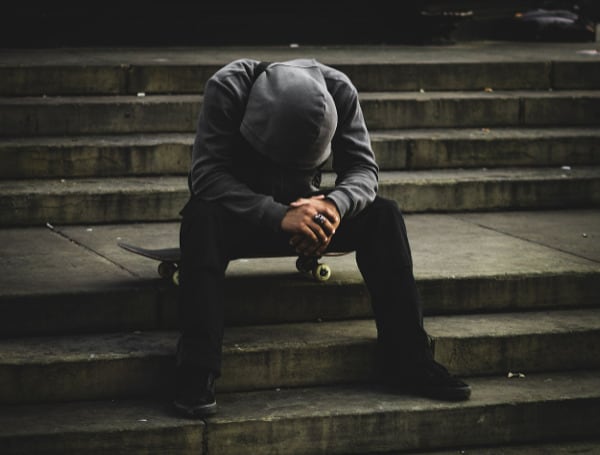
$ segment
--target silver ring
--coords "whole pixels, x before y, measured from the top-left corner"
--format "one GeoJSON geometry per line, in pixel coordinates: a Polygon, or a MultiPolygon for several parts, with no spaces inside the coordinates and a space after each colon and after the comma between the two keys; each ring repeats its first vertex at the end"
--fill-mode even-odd
{"type": "Polygon", "coordinates": [[[317,223],[322,226],[324,225],[326,219],[325,218],[321,213],[318,213],[314,215],[313,220],[317,223]]]}

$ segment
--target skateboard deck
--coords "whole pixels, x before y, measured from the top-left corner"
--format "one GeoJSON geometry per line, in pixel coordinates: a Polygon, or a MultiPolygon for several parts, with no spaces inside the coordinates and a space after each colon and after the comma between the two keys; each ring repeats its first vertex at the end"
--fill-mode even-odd
{"type": "MultiPolygon", "coordinates": [[[[179,271],[181,254],[179,248],[169,248],[151,249],[138,246],[123,242],[117,242],[119,247],[129,252],[152,260],[159,261],[158,270],[159,277],[172,281],[175,285],[179,285],[179,271]]],[[[309,276],[316,281],[323,282],[328,280],[331,276],[331,269],[328,264],[321,263],[319,257],[309,257],[301,256],[296,259],[296,267],[299,272],[309,276]]],[[[325,256],[338,256],[348,253],[326,253],[325,256]]]]}
{"type": "Polygon", "coordinates": [[[161,277],[173,281],[177,286],[179,283],[179,272],[180,252],[180,248],[171,248],[151,249],[129,244],[124,242],[118,242],[118,246],[127,251],[159,262],[158,268],[158,272],[161,277]]]}

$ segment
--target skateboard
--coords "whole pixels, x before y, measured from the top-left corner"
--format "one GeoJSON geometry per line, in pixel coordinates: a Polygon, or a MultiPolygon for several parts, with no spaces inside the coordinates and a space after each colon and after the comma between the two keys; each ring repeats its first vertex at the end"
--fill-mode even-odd
{"type": "Polygon", "coordinates": [[[150,249],[137,246],[122,242],[118,242],[118,246],[127,251],[154,260],[159,261],[158,270],[159,277],[172,281],[175,285],[179,285],[179,272],[180,252],[180,248],[170,248],[150,249]]]}
{"type": "MultiPolygon", "coordinates": [[[[180,248],[169,248],[151,249],[133,245],[122,242],[118,242],[119,247],[129,252],[154,260],[159,261],[158,269],[158,273],[161,278],[172,281],[175,285],[179,285],[179,274],[180,252],[180,248]]],[[[332,273],[329,265],[320,262],[321,257],[311,257],[299,256],[296,261],[296,269],[300,272],[310,277],[318,282],[325,282],[330,278],[332,273]]],[[[325,256],[336,256],[348,253],[326,253],[325,256]]]]}

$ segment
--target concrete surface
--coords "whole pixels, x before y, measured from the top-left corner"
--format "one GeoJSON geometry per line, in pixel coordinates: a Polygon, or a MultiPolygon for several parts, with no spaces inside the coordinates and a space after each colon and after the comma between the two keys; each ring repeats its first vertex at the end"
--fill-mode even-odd
{"type": "Polygon", "coordinates": [[[38,95],[96,93],[108,94],[129,93],[197,93],[202,91],[206,80],[222,65],[238,58],[253,58],[259,60],[276,61],[310,57],[337,67],[349,75],[361,91],[377,88],[391,90],[428,90],[451,89],[482,90],[485,86],[500,89],[528,88],[543,89],[553,88],[562,89],[599,88],[600,60],[594,43],[534,43],[474,42],[439,46],[261,46],[174,48],[149,48],[0,50],[0,93],[18,96],[30,94],[38,95]],[[372,70],[384,62],[388,71],[372,70]]]}
{"type": "MultiPolygon", "coordinates": [[[[0,402],[5,404],[109,399],[145,396],[168,396],[172,388],[172,373],[177,333],[151,331],[108,334],[22,338],[0,340],[0,402]]],[[[435,358],[454,373],[462,376],[485,375],[506,375],[510,372],[528,374],[544,371],[600,368],[600,309],[586,310],[426,317],[425,327],[433,342],[435,358]]],[[[223,379],[218,381],[219,392],[238,391],[373,381],[376,334],[374,321],[368,320],[237,327],[226,330],[223,351],[223,379]]]]}
{"type": "Polygon", "coordinates": [[[600,452],[600,442],[592,439],[584,442],[565,442],[559,441],[552,443],[510,446],[492,447],[479,447],[459,448],[450,450],[431,452],[430,455],[564,455],[573,454],[594,455],[600,452]]]}
{"type": "MultiPolygon", "coordinates": [[[[600,94],[596,91],[543,91],[539,90],[521,91],[499,91],[489,92],[478,91],[410,92],[362,92],[359,98],[366,122],[370,129],[468,127],[505,127],[526,126],[530,127],[556,125],[567,126],[589,126],[598,124],[600,120],[600,94]]],[[[197,119],[202,103],[201,95],[154,95],[141,97],[136,96],[38,97],[0,97],[0,136],[8,137],[23,136],[100,134],[150,133],[178,133],[195,131],[197,119]]]]}
{"type": "MultiPolygon", "coordinates": [[[[399,171],[381,171],[379,182],[379,195],[396,200],[404,212],[447,212],[525,209],[591,208],[600,203],[600,166],[574,166],[567,171],[560,167],[518,168],[442,169],[407,172],[399,171]]],[[[179,213],[189,197],[186,176],[165,176],[82,179],[22,180],[0,180],[0,226],[42,226],[49,222],[53,224],[118,223],[149,221],[179,221],[179,213]]],[[[333,187],[334,173],[323,173],[322,189],[333,187]]]]}
{"type": "Polygon", "coordinates": [[[166,403],[138,402],[112,402],[90,402],[62,404],[58,406],[2,406],[1,415],[0,446],[4,455],[57,454],[73,453],[138,455],[147,454],[195,455],[202,454],[204,422],[185,420],[171,414],[171,409],[166,403]]]}
{"type": "Polygon", "coordinates": [[[525,240],[529,242],[547,246],[553,246],[558,250],[564,251],[596,262],[600,261],[600,213],[596,211],[588,211],[566,210],[568,211],[544,212],[513,212],[478,214],[464,214],[457,217],[494,231],[525,240]]]}
{"type": "MultiPolygon", "coordinates": [[[[502,128],[430,129],[371,131],[371,141],[380,169],[385,170],[526,166],[537,166],[592,165],[600,163],[600,131],[596,128],[572,127],[568,128],[502,128]]],[[[178,174],[185,175],[189,169],[191,147],[194,139],[194,133],[183,134],[111,135],[107,136],[8,138],[0,141],[0,158],[5,165],[0,170],[0,177],[4,179],[65,178],[178,174]]],[[[330,169],[329,162],[325,169],[330,169]]]]}
{"type": "MultiPolygon", "coordinates": [[[[600,284],[594,226],[599,212],[595,210],[573,211],[518,212],[487,214],[407,214],[406,218],[417,278],[427,314],[585,306],[597,304],[600,284]],[[479,225],[492,216],[503,226],[503,232],[479,225]],[[576,239],[566,225],[576,226],[576,239]],[[544,226],[544,235],[535,232],[542,222],[544,226]]],[[[147,224],[97,225],[62,227],[0,230],[0,253],[5,260],[0,264],[0,302],[2,330],[7,334],[56,332],[100,328],[118,329],[132,325],[141,330],[151,327],[176,327],[176,289],[158,278],[155,261],[133,255],[117,247],[118,240],[155,247],[172,247],[178,244],[178,223],[152,223],[147,224]]],[[[352,255],[326,258],[334,270],[331,281],[324,284],[313,283],[296,272],[293,257],[233,261],[228,270],[227,317],[230,324],[263,323],[365,317],[370,315],[369,300],[352,255]],[[257,297],[248,305],[248,295],[257,297]]]]}
{"type": "Polygon", "coordinates": [[[198,452],[198,444],[203,440],[208,453],[238,453],[241,446],[246,453],[266,454],[285,453],[363,453],[381,451],[414,451],[441,449],[445,447],[518,444],[544,439],[585,438],[594,433],[600,423],[598,411],[600,383],[597,372],[583,372],[531,375],[521,379],[493,378],[473,378],[473,399],[463,403],[445,403],[379,390],[366,386],[342,386],[305,389],[288,389],[238,394],[222,394],[219,399],[220,410],[218,416],[206,420],[202,435],[202,424],[171,418],[165,403],[97,402],[92,408],[88,403],[25,406],[0,408],[0,444],[8,448],[6,454],[60,451],[60,447],[77,451],[85,447],[81,441],[118,454],[121,446],[129,453],[151,453],[158,447],[161,453],[168,453],[168,447],[161,447],[162,432],[156,433],[155,426],[171,433],[175,440],[167,439],[183,454],[188,446],[198,452]]]}
{"type": "Polygon", "coordinates": [[[253,453],[284,453],[292,451],[315,453],[364,453],[369,451],[424,450],[452,446],[459,440],[468,445],[495,445],[530,441],[542,438],[577,437],[586,433],[593,434],[598,425],[598,401],[599,379],[596,372],[585,373],[532,375],[522,380],[510,380],[506,378],[481,378],[472,380],[473,394],[471,400],[465,403],[443,403],[380,392],[363,387],[344,387],[272,391],[260,393],[232,394],[221,399],[221,414],[208,420],[205,434],[209,453],[235,453],[240,446],[253,453]]]}

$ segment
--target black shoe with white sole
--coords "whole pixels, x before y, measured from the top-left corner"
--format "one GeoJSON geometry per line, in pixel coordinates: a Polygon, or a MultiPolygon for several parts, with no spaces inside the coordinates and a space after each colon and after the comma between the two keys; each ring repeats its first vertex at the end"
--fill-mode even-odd
{"type": "Polygon", "coordinates": [[[191,418],[200,418],[216,414],[217,406],[215,396],[215,376],[212,372],[196,368],[185,367],[179,366],[176,372],[176,396],[174,402],[175,407],[183,416],[191,418]]]}
{"type": "Polygon", "coordinates": [[[455,376],[450,374],[446,368],[433,360],[429,360],[424,362],[420,362],[410,365],[405,365],[400,372],[388,372],[383,374],[383,382],[388,386],[398,391],[405,392],[416,395],[446,401],[460,401],[469,400],[471,393],[471,387],[463,381],[455,376]]]}

